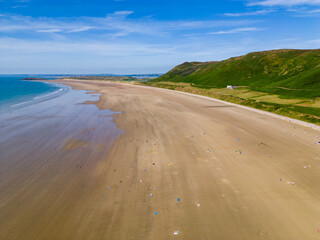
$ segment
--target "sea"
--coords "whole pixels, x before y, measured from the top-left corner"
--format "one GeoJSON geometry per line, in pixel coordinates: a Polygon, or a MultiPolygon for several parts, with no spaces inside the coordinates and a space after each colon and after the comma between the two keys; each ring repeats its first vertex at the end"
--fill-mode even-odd
{"type": "Polygon", "coordinates": [[[50,83],[37,81],[23,80],[24,78],[31,77],[36,78],[55,79],[61,76],[41,75],[0,75],[0,113],[11,111],[50,99],[56,97],[64,92],[68,90],[68,87],[58,83],[50,83]]]}

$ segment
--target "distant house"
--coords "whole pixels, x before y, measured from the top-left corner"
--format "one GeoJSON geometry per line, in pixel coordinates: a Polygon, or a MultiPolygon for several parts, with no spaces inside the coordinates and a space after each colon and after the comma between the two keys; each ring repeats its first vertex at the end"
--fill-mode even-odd
{"type": "Polygon", "coordinates": [[[227,84],[227,89],[234,89],[235,87],[236,86],[228,85],[227,84]]]}

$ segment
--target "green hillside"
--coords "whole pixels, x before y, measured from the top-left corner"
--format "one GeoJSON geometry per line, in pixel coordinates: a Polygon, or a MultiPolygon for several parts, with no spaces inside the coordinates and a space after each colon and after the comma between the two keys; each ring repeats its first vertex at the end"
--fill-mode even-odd
{"type": "Polygon", "coordinates": [[[276,50],[250,53],[246,55],[238,57],[234,57],[220,62],[186,62],[177,66],[167,73],[156,79],[152,82],[180,82],[189,83],[194,86],[202,88],[224,88],[228,85],[241,86],[245,86],[252,90],[274,94],[286,97],[295,97],[312,98],[320,96],[320,49],[314,50],[276,50]]]}

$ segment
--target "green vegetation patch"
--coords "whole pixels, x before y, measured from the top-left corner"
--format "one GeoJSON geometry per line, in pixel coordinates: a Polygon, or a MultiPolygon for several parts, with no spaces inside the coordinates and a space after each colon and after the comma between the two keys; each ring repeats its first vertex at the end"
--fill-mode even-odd
{"type": "Polygon", "coordinates": [[[286,98],[292,97],[295,98],[312,98],[320,96],[320,49],[312,50],[291,50],[276,50],[250,53],[244,56],[231,58],[220,62],[206,62],[202,63],[196,62],[187,62],[177,66],[167,73],[152,81],[155,82],[181,82],[190,83],[194,86],[205,89],[214,88],[224,88],[228,85],[239,86],[246,86],[252,90],[271,94],[282,95],[286,98]]]}

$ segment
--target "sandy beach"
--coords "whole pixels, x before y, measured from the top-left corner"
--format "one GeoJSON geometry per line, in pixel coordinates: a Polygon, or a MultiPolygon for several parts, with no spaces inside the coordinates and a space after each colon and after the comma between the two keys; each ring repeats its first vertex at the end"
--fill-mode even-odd
{"type": "Polygon", "coordinates": [[[74,113],[63,118],[63,113],[52,116],[35,113],[26,125],[18,122],[13,126],[2,126],[0,138],[0,240],[117,240],[170,239],[198,240],[202,239],[233,240],[318,240],[320,236],[320,134],[318,130],[224,103],[191,95],[182,94],[160,89],[115,83],[92,81],[60,80],[59,82],[80,90],[90,90],[101,94],[99,101],[86,100],[86,104],[70,105],[79,107],[74,113]]]}

